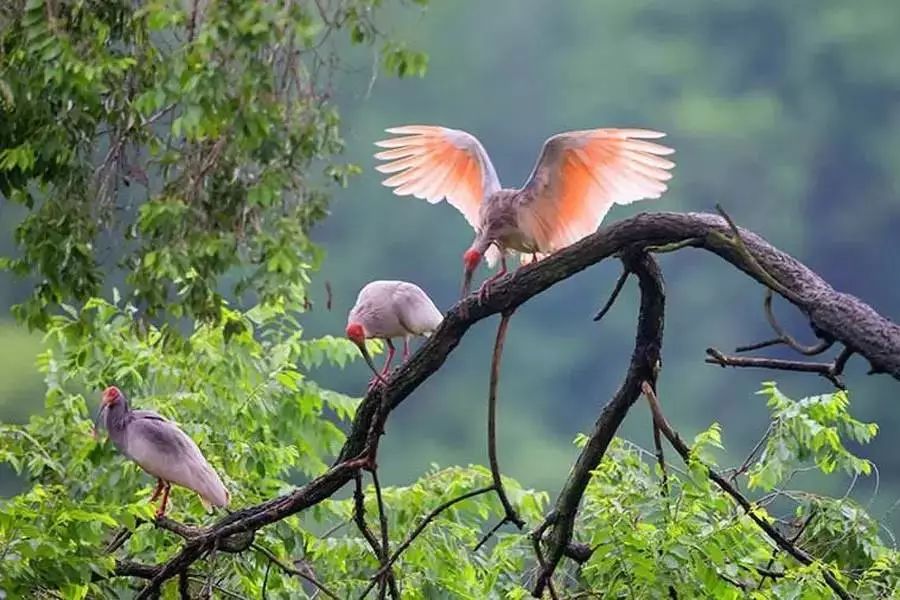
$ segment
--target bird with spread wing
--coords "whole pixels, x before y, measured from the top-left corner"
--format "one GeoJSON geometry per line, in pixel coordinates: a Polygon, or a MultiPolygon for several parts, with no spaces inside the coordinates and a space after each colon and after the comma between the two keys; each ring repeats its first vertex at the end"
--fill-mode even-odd
{"type": "Polygon", "coordinates": [[[503,189],[484,147],[474,136],[464,131],[429,125],[408,125],[385,130],[395,136],[375,143],[383,149],[374,156],[384,162],[375,169],[390,176],[382,182],[398,195],[412,195],[435,204],[445,199],[460,211],[477,233],[473,242],[463,256],[464,267],[463,296],[469,292],[473,272],[484,257],[491,268],[500,260],[501,269],[482,284],[478,295],[485,300],[491,282],[507,273],[506,255],[519,252],[523,263],[563,248],[593,233],[613,204],[626,204],[643,199],[658,198],[666,191],[674,163],[663,157],[675,152],[670,148],[648,140],[664,137],[663,133],[641,129],[598,129],[566,132],[552,136],[545,143],[533,171],[521,189],[503,189]]]}

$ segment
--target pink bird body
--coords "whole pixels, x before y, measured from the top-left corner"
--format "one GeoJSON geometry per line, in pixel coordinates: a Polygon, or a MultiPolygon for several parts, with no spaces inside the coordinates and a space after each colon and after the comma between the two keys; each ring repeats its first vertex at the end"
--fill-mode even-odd
{"type": "Polygon", "coordinates": [[[381,372],[376,374],[376,379],[382,379],[387,372],[395,352],[392,338],[404,338],[404,350],[403,359],[407,360],[409,353],[409,338],[415,336],[428,336],[442,323],[443,315],[426,293],[417,285],[402,281],[379,280],[371,282],[362,288],[353,307],[348,314],[346,333],[348,337],[357,344],[373,371],[376,371],[365,347],[365,339],[385,339],[389,349],[388,357],[381,372]]]}
{"type": "Polygon", "coordinates": [[[218,475],[205,458],[194,441],[176,425],[153,411],[131,409],[123,393],[114,386],[106,389],[103,393],[99,418],[105,415],[104,424],[114,445],[126,456],[135,462],[145,471],[158,479],[158,484],[151,501],[156,499],[160,492],[165,491],[157,516],[164,515],[170,484],[174,483],[197,493],[205,507],[225,507],[229,501],[229,494],[218,475]]]}
{"type": "Polygon", "coordinates": [[[506,272],[506,255],[519,252],[523,263],[558,250],[594,233],[613,204],[627,204],[641,199],[658,198],[666,191],[674,163],[662,157],[672,153],[673,149],[645,140],[663,137],[663,133],[640,129],[599,129],[567,132],[552,136],[544,144],[536,165],[521,189],[503,189],[482,143],[469,133],[438,126],[413,125],[386,129],[397,136],[375,143],[385,149],[375,155],[377,159],[389,161],[376,167],[380,172],[392,175],[382,182],[398,195],[412,195],[433,204],[445,199],[460,211],[476,232],[475,240],[464,255],[466,292],[473,271],[484,256],[491,267],[500,259],[502,270],[486,283],[506,272]]]}

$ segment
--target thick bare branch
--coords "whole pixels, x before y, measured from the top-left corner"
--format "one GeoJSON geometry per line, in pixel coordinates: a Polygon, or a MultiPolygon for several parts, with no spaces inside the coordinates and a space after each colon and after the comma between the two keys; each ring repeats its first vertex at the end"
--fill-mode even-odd
{"type": "Polygon", "coordinates": [[[646,380],[655,381],[660,363],[665,301],[662,277],[655,259],[643,251],[625,253],[622,258],[625,269],[637,275],[641,292],[641,299],[635,346],[625,381],[603,410],[592,431],[557,499],[553,510],[539,530],[550,527],[547,543],[547,554],[532,593],[536,598],[541,596],[572,539],[577,510],[592,473],[597,468],[611,441],[630,408],[640,395],[640,384],[646,380]]]}

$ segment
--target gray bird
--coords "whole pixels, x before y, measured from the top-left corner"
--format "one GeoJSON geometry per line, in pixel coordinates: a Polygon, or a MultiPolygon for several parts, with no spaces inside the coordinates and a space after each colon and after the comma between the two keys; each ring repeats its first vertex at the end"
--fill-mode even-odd
{"type": "Polygon", "coordinates": [[[640,129],[598,129],[566,132],[549,137],[530,176],[521,189],[503,189],[484,147],[475,137],[464,131],[437,126],[410,125],[386,129],[395,137],[375,143],[385,149],[375,155],[376,159],[390,161],[375,167],[379,172],[393,174],[382,182],[398,195],[412,195],[434,204],[444,199],[460,211],[476,232],[475,240],[463,256],[464,268],[463,296],[468,292],[473,272],[484,256],[491,267],[500,259],[502,269],[481,286],[480,297],[486,297],[490,283],[507,272],[506,257],[509,252],[519,252],[523,263],[563,248],[593,233],[613,204],[627,204],[641,199],[659,198],[666,189],[674,163],[661,157],[674,152],[670,148],[644,140],[664,137],[663,133],[640,129]]]}
{"type": "Polygon", "coordinates": [[[176,484],[196,492],[207,509],[211,506],[222,507],[227,505],[230,497],[220,478],[204,457],[195,442],[176,425],[153,411],[131,409],[123,393],[115,385],[104,389],[96,422],[102,421],[117,449],[140,466],[145,471],[159,479],[150,501],[154,501],[163,494],[156,516],[160,517],[165,514],[171,483],[176,484]]]}
{"type": "Polygon", "coordinates": [[[383,383],[395,353],[392,338],[403,338],[404,343],[403,354],[404,362],[409,356],[409,337],[414,336],[429,336],[441,323],[443,318],[442,314],[425,292],[418,286],[409,282],[379,280],[370,283],[363,287],[358,296],[355,305],[348,314],[346,336],[357,345],[375,376],[370,382],[370,386],[379,381],[383,383]],[[388,347],[388,355],[380,374],[376,369],[365,346],[365,339],[384,339],[388,347]]]}

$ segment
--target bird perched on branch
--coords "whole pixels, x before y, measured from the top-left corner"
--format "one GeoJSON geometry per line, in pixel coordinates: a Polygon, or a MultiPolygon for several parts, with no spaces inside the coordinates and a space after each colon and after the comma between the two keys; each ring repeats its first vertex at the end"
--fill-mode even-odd
{"type": "Polygon", "coordinates": [[[403,361],[409,358],[409,337],[414,336],[429,336],[441,323],[443,318],[442,314],[425,292],[415,284],[402,281],[379,280],[369,283],[362,288],[353,307],[348,314],[346,336],[358,346],[365,360],[375,375],[370,382],[370,387],[379,381],[383,383],[395,353],[392,338],[403,337],[403,361]],[[381,372],[377,371],[365,346],[365,339],[384,339],[388,347],[388,355],[381,372]]]}
{"type": "Polygon", "coordinates": [[[511,252],[520,252],[523,263],[563,248],[594,232],[613,204],[626,204],[642,199],[659,198],[666,189],[674,163],[662,157],[672,153],[673,149],[645,140],[665,137],[663,133],[640,129],[596,129],[561,133],[546,140],[537,162],[525,185],[519,189],[503,189],[484,147],[468,132],[438,126],[408,125],[385,130],[396,136],[375,143],[384,150],[375,155],[376,159],[390,161],[375,167],[378,171],[392,175],[382,182],[398,195],[412,195],[434,204],[444,199],[460,211],[477,233],[473,242],[463,256],[464,268],[463,296],[468,293],[473,272],[484,256],[491,267],[500,259],[501,269],[481,286],[480,297],[486,297],[490,283],[507,272],[506,257],[511,252]]]}
{"type": "Polygon", "coordinates": [[[95,425],[102,420],[114,445],[125,455],[136,463],[145,471],[158,479],[156,488],[149,501],[154,502],[162,492],[163,497],[156,513],[157,518],[165,514],[171,484],[174,483],[198,493],[205,507],[225,507],[229,501],[229,494],[218,475],[204,457],[195,442],[176,425],[153,411],[131,409],[123,393],[114,385],[103,391],[95,425]]]}

